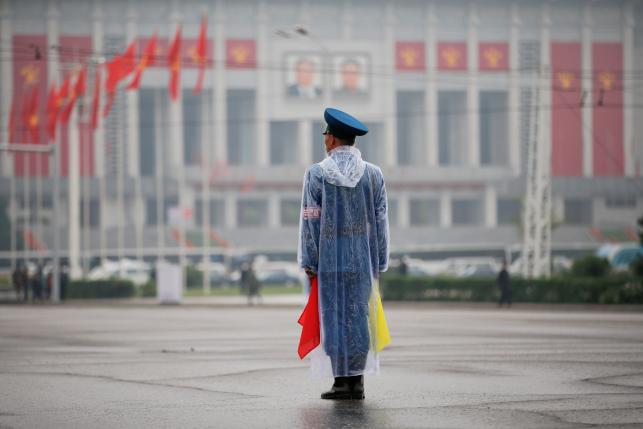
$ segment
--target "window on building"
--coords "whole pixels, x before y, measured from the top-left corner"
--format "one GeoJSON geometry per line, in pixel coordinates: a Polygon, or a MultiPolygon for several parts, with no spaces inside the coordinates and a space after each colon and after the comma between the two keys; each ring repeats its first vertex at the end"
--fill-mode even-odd
{"type": "Polygon", "coordinates": [[[255,140],[256,136],[255,115],[255,90],[232,89],[227,91],[227,129],[228,139],[227,143],[228,159],[229,164],[236,165],[252,165],[255,161],[255,140]]]}
{"type": "Polygon", "coordinates": [[[299,225],[300,213],[301,205],[301,201],[294,199],[290,199],[288,200],[282,200],[280,203],[280,224],[283,226],[294,226],[299,225]]]}
{"type": "Polygon", "coordinates": [[[410,199],[410,224],[413,226],[436,226],[440,224],[440,201],[436,199],[410,199]]]}
{"type": "Polygon", "coordinates": [[[100,208],[99,201],[95,199],[91,199],[87,207],[86,201],[83,200],[80,205],[80,223],[83,228],[88,220],[89,226],[93,228],[100,226],[100,208]],[[85,218],[87,209],[88,219],[85,218]]]}
{"type": "Polygon", "coordinates": [[[497,221],[499,225],[518,225],[521,219],[521,215],[522,205],[520,200],[516,199],[497,199],[497,221]]]}
{"type": "Polygon", "coordinates": [[[202,141],[207,138],[208,126],[209,122],[208,119],[212,97],[211,90],[205,89],[196,95],[192,94],[193,89],[185,89],[183,93],[182,101],[183,105],[183,129],[184,149],[183,153],[185,166],[200,165],[202,161],[202,141]]]}
{"type": "Polygon", "coordinates": [[[316,163],[322,161],[326,157],[326,153],[324,143],[324,137],[321,133],[325,130],[326,126],[325,122],[319,121],[314,121],[312,124],[312,139],[311,139],[313,147],[311,152],[312,156],[312,162],[316,163]]]}
{"type": "Polygon", "coordinates": [[[636,208],[637,204],[636,195],[610,195],[605,198],[605,204],[607,208],[614,209],[631,209],[636,208]]]}
{"type": "Polygon", "coordinates": [[[364,123],[370,131],[365,135],[356,137],[356,147],[360,150],[363,159],[372,163],[379,165],[383,164],[385,160],[384,157],[384,135],[382,123],[364,123]]]}
{"type": "Polygon", "coordinates": [[[145,221],[146,225],[151,226],[157,225],[158,223],[157,202],[157,198],[149,198],[145,200],[145,213],[146,217],[145,221]]]}
{"type": "Polygon", "coordinates": [[[483,224],[483,214],[481,201],[477,199],[452,199],[452,225],[478,225],[483,224]]]}
{"type": "Polygon", "coordinates": [[[237,223],[240,227],[263,226],[267,225],[267,214],[268,210],[267,201],[263,200],[242,200],[237,202],[237,223]]]}
{"type": "Polygon", "coordinates": [[[564,204],[564,223],[572,225],[591,225],[593,221],[593,210],[592,201],[589,199],[577,199],[571,198],[569,199],[565,199],[564,204]]]}
{"type": "Polygon", "coordinates": [[[466,164],[468,156],[468,152],[467,148],[468,144],[466,97],[466,91],[440,91],[438,94],[438,136],[439,164],[445,166],[466,164]]]}
{"type": "MultiPolygon", "coordinates": [[[[209,226],[215,226],[219,227],[225,225],[225,201],[217,199],[209,200],[210,219],[209,226]]],[[[199,227],[203,224],[203,202],[200,198],[195,201],[195,210],[194,217],[196,226],[199,227]]]]}
{"type": "Polygon", "coordinates": [[[298,122],[294,121],[272,121],[270,124],[270,161],[272,165],[296,164],[298,155],[296,142],[298,141],[298,122]]]}
{"type": "Polygon", "coordinates": [[[507,91],[481,91],[479,96],[480,112],[480,159],[481,165],[500,166],[504,166],[508,165],[508,126],[507,91]]]}
{"type": "Polygon", "coordinates": [[[156,89],[148,88],[140,88],[139,93],[139,166],[141,176],[154,176],[156,169],[156,156],[157,142],[155,114],[160,107],[156,99],[158,97],[156,89]]]}
{"type": "Polygon", "coordinates": [[[424,113],[424,93],[421,91],[397,91],[397,125],[398,165],[422,165],[425,158],[424,148],[425,148],[424,124],[426,119],[424,113]]]}

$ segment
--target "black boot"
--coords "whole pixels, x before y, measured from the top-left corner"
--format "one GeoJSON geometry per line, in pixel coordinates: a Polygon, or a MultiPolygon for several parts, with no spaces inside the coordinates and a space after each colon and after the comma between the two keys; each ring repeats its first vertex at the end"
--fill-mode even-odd
{"type": "Polygon", "coordinates": [[[353,377],[336,377],[333,385],[330,391],[322,393],[321,398],[324,399],[343,400],[352,399],[364,399],[363,378],[362,376],[357,376],[353,377]]]}

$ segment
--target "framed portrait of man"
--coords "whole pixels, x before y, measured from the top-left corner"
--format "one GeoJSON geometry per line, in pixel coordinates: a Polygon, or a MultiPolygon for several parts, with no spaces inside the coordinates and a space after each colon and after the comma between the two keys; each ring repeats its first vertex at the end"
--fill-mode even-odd
{"type": "Polygon", "coordinates": [[[345,98],[364,98],[368,96],[370,91],[370,57],[366,54],[338,54],[333,57],[333,93],[336,97],[345,98]]]}
{"type": "Polygon", "coordinates": [[[323,86],[321,70],[322,59],[320,55],[316,54],[291,52],[286,54],[284,59],[285,67],[285,93],[287,97],[305,100],[315,100],[320,98],[323,93],[323,86]]]}

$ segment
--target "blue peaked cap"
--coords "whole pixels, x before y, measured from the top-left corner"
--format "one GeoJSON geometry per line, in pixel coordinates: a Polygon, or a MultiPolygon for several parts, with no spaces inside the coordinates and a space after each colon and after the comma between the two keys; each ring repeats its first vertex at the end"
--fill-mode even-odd
{"type": "Polygon", "coordinates": [[[324,118],[327,124],[327,130],[330,134],[340,138],[352,139],[356,136],[363,136],[368,132],[368,128],[360,121],[354,117],[340,110],[333,108],[326,108],[324,114],[324,118]]]}

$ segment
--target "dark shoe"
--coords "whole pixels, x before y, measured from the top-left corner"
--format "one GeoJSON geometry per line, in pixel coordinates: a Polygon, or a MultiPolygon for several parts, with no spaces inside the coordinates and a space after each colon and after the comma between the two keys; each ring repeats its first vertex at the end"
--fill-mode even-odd
{"type": "Polygon", "coordinates": [[[355,377],[336,377],[333,385],[330,391],[322,393],[321,399],[339,400],[364,399],[364,393],[362,376],[355,377]]]}

